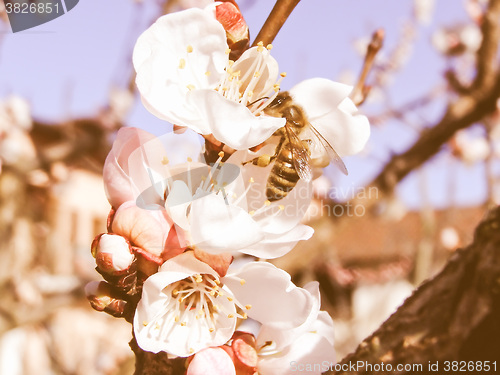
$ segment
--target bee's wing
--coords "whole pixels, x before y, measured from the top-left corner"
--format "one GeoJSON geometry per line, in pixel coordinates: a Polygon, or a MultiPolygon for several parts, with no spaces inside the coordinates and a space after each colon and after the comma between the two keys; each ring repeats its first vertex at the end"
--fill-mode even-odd
{"type": "Polygon", "coordinates": [[[310,134],[314,135],[313,139],[312,141],[318,143],[325,149],[330,160],[343,174],[348,175],[348,171],[343,161],[340,156],[326,139],[310,124],[309,129],[311,130],[310,134]]]}
{"type": "Polygon", "coordinates": [[[312,177],[311,159],[308,151],[303,142],[297,135],[293,129],[293,128],[287,125],[285,127],[288,139],[291,145],[291,149],[293,162],[295,168],[300,178],[307,182],[311,181],[312,177]]]}

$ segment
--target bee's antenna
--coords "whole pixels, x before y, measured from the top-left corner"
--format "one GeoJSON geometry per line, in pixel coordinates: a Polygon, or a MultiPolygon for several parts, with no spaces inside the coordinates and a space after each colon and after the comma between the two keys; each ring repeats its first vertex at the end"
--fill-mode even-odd
{"type": "Polygon", "coordinates": [[[249,107],[258,102],[262,100],[266,100],[270,98],[266,96],[267,97],[262,97],[248,104],[247,103],[247,107],[249,107]]]}

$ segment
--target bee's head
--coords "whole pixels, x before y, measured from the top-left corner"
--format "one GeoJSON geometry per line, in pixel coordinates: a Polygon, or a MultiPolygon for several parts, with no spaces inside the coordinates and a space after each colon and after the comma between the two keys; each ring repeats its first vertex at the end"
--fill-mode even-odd
{"type": "Polygon", "coordinates": [[[291,104],[293,100],[289,93],[286,91],[284,91],[279,93],[269,106],[269,107],[274,109],[279,110],[291,104]]]}

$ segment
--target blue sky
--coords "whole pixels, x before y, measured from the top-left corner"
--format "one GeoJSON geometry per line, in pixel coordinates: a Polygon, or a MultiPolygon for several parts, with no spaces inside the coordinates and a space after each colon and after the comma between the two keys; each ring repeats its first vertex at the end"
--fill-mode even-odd
{"type": "MultiPolygon", "coordinates": [[[[106,103],[111,86],[127,86],[131,71],[131,52],[137,36],[153,21],[157,10],[154,0],[145,0],[142,5],[130,0],[81,0],[75,8],[64,16],[33,29],[14,34],[4,28],[0,48],[0,97],[13,93],[24,96],[31,102],[34,116],[42,120],[55,121],[76,116],[93,115],[106,103]]],[[[376,28],[384,27],[386,34],[385,49],[390,50],[398,40],[403,21],[411,16],[413,2],[397,0],[303,0],[297,7],[274,42],[273,55],[287,75],[282,87],[287,90],[302,79],[322,76],[336,81],[346,69],[358,73],[362,60],[352,46],[354,40],[371,35],[376,28]]],[[[443,61],[430,45],[430,37],[438,25],[449,24],[466,18],[461,2],[454,0],[438,0],[436,4],[433,23],[418,29],[414,51],[408,63],[388,88],[394,105],[405,103],[426,93],[440,80],[445,67],[443,61]]],[[[425,171],[430,198],[433,205],[442,206],[449,203],[476,204],[483,200],[485,191],[481,167],[466,168],[440,154],[425,171]],[[451,198],[448,192],[449,177],[456,180],[458,187],[451,198]]],[[[338,185],[346,187],[358,186],[370,180],[393,153],[403,151],[414,141],[416,133],[401,123],[391,122],[373,129],[368,151],[364,156],[347,158],[346,163],[350,172],[349,177],[343,177],[332,169],[326,171],[338,185]]],[[[240,3],[251,31],[251,35],[255,36],[275,3],[268,0],[242,0],[240,3]]],[[[141,127],[161,135],[168,128],[166,124],[148,113],[138,100],[128,119],[128,124],[141,127]]],[[[414,174],[403,182],[398,190],[401,197],[411,207],[420,206],[419,177],[414,174]]],[[[440,116],[444,103],[438,102],[420,115],[431,124],[440,116]]],[[[376,109],[369,105],[361,109],[369,113],[376,109]]]]}

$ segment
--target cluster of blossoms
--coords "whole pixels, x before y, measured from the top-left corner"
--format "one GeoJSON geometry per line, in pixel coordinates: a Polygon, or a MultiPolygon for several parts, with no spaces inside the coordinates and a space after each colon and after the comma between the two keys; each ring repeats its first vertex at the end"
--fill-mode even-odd
{"type": "MultiPolygon", "coordinates": [[[[272,154],[277,145],[269,140],[277,130],[285,126],[286,118],[269,116],[265,111],[279,93],[281,80],[276,60],[270,55],[271,45],[247,48],[235,62],[227,44],[245,39],[246,27],[237,8],[229,1],[203,9],[192,9],[163,16],[138,38],[133,57],[138,86],[144,105],[157,116],[189,131],[156,137],[138,128],[121,128],[104,165],[105,190],[112,208],[108,223],[108,232],[97,237],[91,247],[98,270],[107,281],[88,284],[87,294],[93,307],[127,319],[133,323],[135,339],[141,350],[188,358],[187,374],[286,374],[290,372],[290,362],[315,363],[334,360],[332,318],[321,310],[318,283],[312,282],[301,288],[294,285],[286,272],[263,260],[283,256],[299,241],[311,238],[313,229],[300,223],[312,196],[311,182],[303,179],[282,199],[271,202],[264,193],[272,164],[265,168],[247,162],[266,152],[272,154]],[[201,143],[191,130],[204,136],[206,144],[201,143]]],[[[348,98],[351,88],[325,79],[312,79],[295,86],[290,93],[322,136],[342,155],[359,152],[369,136],[369,124],[348,98]]]]}

